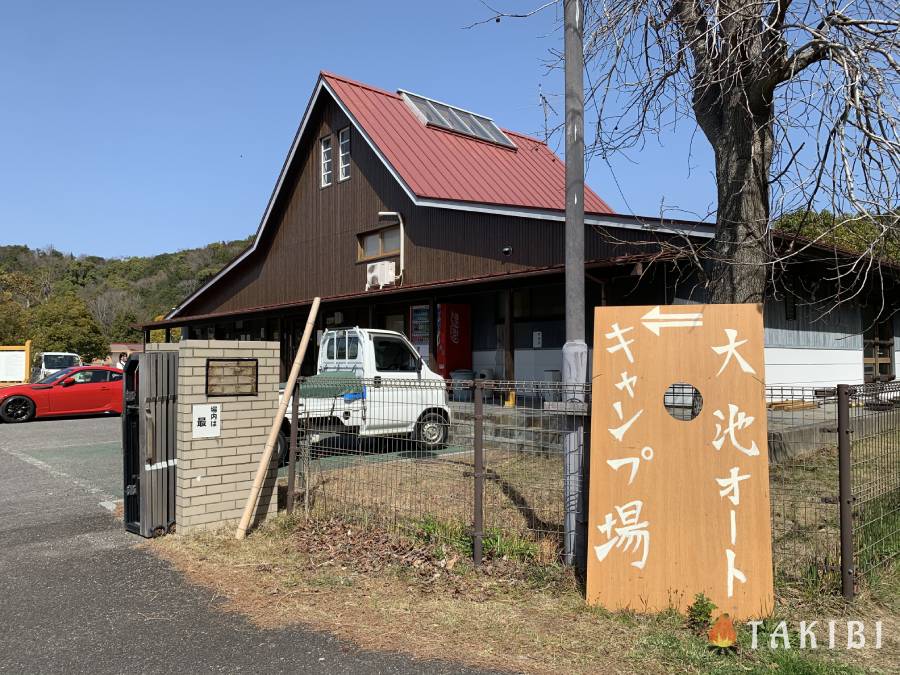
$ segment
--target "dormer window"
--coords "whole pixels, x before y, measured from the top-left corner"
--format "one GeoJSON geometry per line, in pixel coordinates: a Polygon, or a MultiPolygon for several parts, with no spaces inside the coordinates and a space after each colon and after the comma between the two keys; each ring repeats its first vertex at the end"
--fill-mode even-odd
{"type": "Polygon", "coordinates": [[[350,127],[346,127],[340,130],[338,137],[339,143],[339,180],[342,181],[350,178],[350,148],[351,144],[350,135],[350,127]]]}
{"type": "Polygon", "coordinates": [[[320,183],[321,187],[331,186],[333,179],[332,140],[330,136],[320,139],[320,146],[321,182],[320,183]]]}

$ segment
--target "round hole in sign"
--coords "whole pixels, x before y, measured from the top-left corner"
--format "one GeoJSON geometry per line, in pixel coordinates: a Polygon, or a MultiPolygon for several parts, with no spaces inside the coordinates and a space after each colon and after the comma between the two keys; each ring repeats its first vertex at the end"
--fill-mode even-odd
{"type": "Polygon", "coordinates": [[[670,385],[664,393],[664,407],[673,418],[680,421],[691,421],[699,415],[703,406],[703,399],[699,390],[689,383],[677,382],[670,385]]]}

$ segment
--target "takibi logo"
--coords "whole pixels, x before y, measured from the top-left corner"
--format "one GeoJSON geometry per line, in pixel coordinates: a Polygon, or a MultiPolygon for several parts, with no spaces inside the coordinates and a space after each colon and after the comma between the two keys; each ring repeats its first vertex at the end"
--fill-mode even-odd
{"type": "Polygon", "coordinates": [[[783,649],[813,649],[826,648],[830,650],[844,648],[848,650],[868,648],[880,649],[883,643],[882,624],[880,620],[868,625],[864,621],[853,620],[839,621],[800,621],[793,632],[786,621],[779,621],[772,631],[758,630],[765,625],[762,621],[748,621],[752,634],[751,649],[759,649],[759,632],[768,632],[768,646],[770,650],[783,649]]]}
{"type": "Polygon", "coordinates": [[[707,633],[710,644],[721,649],[727,649],[733,647],[737,640],[736,630],[732,621],[728,614],[722,614],[716,621],[707,633]]]}
{"type": "MultiPolygon", "coordinates": [[[[750,648],[754,650],[759,649],[761,645],[772,650],[783,649],[862,649],[866,647],[880,649],[883,643],[882,621],[877,621],[867,626],[864,622],[852,620],[842,622],[832,621],[800,621],[793,632],[786,621],[780,621],[772,628],[766,631],[764,621],[749,621],[747,625],[750,629],[752,638],[750,648]]],[[[707,632],[709,644],[719,649],[730,649],[737,644],[737,631],[733,622],[728,614],[722,614],[707,632]]]]}

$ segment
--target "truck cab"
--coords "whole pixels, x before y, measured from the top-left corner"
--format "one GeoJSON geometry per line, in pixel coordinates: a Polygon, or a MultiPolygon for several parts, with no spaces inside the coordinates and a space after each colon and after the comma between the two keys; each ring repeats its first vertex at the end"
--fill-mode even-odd
{"type": "MultiPolygon", "coordinates": [[[[316,374],[301,383],[298,405],[299,419],[305,431],[332,429],[354,432],[363,437],[410,437],[427,448],[440,448],[447,444],[450,420],[446,382],[440,375],[432,371],[404,335],[394,331],[356,328],[327,330],[320,339],[316,374]]],[[[289,404],[284,430],[288,432],[291,408],[289,404]]]]}

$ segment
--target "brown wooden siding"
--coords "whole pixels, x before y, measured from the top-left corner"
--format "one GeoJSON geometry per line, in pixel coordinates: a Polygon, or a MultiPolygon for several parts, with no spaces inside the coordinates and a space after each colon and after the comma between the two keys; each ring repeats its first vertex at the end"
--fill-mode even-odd
{"type": "MultiPolygon", "coordinates": [[[[365,141],[353,129],[351,133],[351,178],[338,182],[338,131],[350,123],[333,101],[323,98],[314,110],[306,136],[298,150],[262,241],[252,255],[181,311],[183,317],[298,302],[320,294],[323,298],[364,292],[365,266],[357,261],[357,234],[376,228],[378,211],[399,211],[406,224],[406,268],[403,282],[405,286],[545,268],[563,263],[563,223],[444,209],[415,207],[365,141]],[[334,182],[324,189],[319,186],[319,138],[332,134],[334,182]],[[502,256],[503,246],[512,246],[512,256],[502,256]]],[[[612,240],[587,227],[585,259],[598,260],[646,251],[646,247],[622,243],[647,241],[647,233],[616,229],[612,240]]]]}

